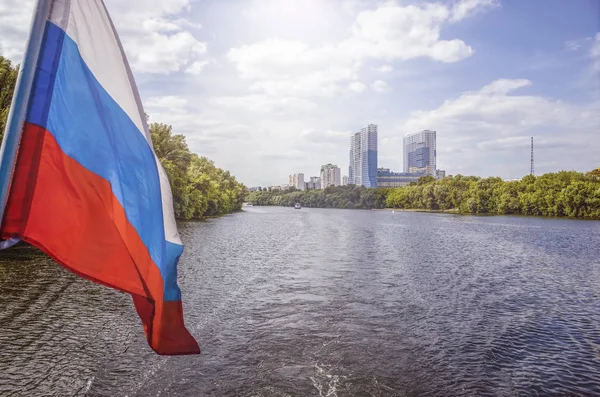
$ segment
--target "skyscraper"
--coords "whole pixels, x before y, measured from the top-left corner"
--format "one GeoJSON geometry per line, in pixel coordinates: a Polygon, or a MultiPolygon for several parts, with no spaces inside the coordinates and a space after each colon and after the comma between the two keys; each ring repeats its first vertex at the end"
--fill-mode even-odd
{"type": "Polygon", "coordinates": [[[321,188],[324,189],[330,186],[341,186],[341,169],[336,165],[328,164],[321,167],[321,188]]]}
{"type": "Polygon", "coordinates": [[[403,154],[404,168],[404,173],[424,173],[427,175],[436,176],[436,131],[425,130],[423,131],[406,135],[404,139],[404,150],[403,154]]]}
{"type": "Polygon", "coordinates": [[[378,134],[377,129],[377,125],[369,124],[351,137],[351,142],[349,154],[349,172],[348,183],[368,187],[377,187],[377,140],[378,134]]]}
{"type": "Polygon", "coordinates": [[[305,182],[305,189],[308,190],[316,190],[321,189],[321,178],[316,176],[312,176],[314,177],[310,177],[309,182],[305,182]]]}
{"type": "Polygon", "coordinates": [[[297,173],[289,176],[289,181],[288,186],[291,187],[295,187],[296,189],[303,190],[305,189],[304,174],[302,173],[297,173]]]}

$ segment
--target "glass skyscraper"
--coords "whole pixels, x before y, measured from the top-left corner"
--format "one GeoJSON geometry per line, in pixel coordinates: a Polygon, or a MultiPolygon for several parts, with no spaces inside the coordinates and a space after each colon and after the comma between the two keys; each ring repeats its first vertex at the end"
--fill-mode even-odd
{"type": "Polygon", "coordinates": [[[378,164],[377,159],[377,142],[378,136],[377,129],[377,125],[369,124],[351,137],[351,142],[349,154],[349,170],[348,183],[368,187],[377,187],[377,168],[378,164]]]}
{"type": "Polygon", "coordinates": [[[423,131],[406,135],[404,139],[404,149],[403,153],[404,169],[404,173],[423,173],[436,177],[436,131],[425,130],[423,131]]]}

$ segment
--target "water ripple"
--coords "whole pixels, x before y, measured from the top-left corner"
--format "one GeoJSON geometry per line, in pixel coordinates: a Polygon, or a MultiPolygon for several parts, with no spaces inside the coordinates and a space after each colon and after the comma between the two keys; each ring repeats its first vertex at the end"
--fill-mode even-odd
{"type": "Polygon", "coordinates": [[[179,279],[182,287],[187,327],[201,342],[202,356],[160,357],[148,348],[129,296],[75,277],[42,255],[25,252],[22,247],[4,255],[0,267],[0,395],[175,396],[470,396],[583,396],[600,395],[600,222],[504,217],[467,217],[450,215],[364,211],[270,208],[250,208],[246,212],[201,223],[190,222],[179,225],[186,249],[180,263],[179,279]]]}

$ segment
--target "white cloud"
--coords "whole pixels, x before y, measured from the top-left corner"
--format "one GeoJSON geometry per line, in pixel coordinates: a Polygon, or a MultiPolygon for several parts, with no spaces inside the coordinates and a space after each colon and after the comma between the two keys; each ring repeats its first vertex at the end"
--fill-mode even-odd
{"type": "Polygon", "coordinates": [[[191,64],[185,71],[186,73],[194,75],[200,75],[204,69],[209,63],[209,61],[205,60],[199,60],[201,61],[196,61],[191,64]]]}
{"type": "Polygon", "coordinates": [[[571,52],[580,51],[585,53],[587,57],[591,60],[591,71],[594,73],[600,71],[600,32],[595,34],[595,35],[577,39],[565,41],[564,45],[566,50],[571,52]]]}
{"type": "Polygon", "coordinates": [[[33,0],[2,0],[0,3],[0,55],[8,58],[16,62],[20,62],[25,50],[26,40],[30,26],[30,22],[33,12],[33,8],[34,4],[33,0]]]}
{"type": "Polygon", "coordinates": [[[410,5],[403,7],[389,1],[374,10],[363,11],[357,16],[353,29],[352,37],[339,45],[344,49],[357,51],[360,57],[390,60],[404,60],[422,57],[427,57],[444,62],[453,62],[469,56],[473,53],[472,49],[460,40],[453,40],[449,41],[440,39],[440,32],[443,25],[448,19],[449,10],[445,5],[434,3],[424,4],[419,7],[410,5]]]}
{"type": "Polygon", "coordinates": [[[366,85],[363,83],[358,81],[354,81],[349,84],[348,89],[356,93],[361,93],[366,89],[366,85]]]}
{"type": "Polygon", "coordinates": [[[314,145],[331,144],[337,145],[337,146],[345,144],[350,141],[351,133],[347,131],[325,130],[312,129],[308,129],[300,132],[300,137],[306,142],[314,145]]]}
{"type": "Polygon", "coordinates": [[[181,29],[178,23],[171,21],[167,19],[157,18],[151,18],[143,21],[142,26],[145,31],[161,33],[171,33],[180,31],[181,29]]]}
{"type": "MultiPolygon", "coordinates": [[[[511,152],[517,149],[526,149],[530,148],[531,142],[531,135],[522,135],[520,136],[516,136],[506,137],[483,141],[477,143],[477,148],[486,152],[503,151],[511,152]]],[[[543,137],[534,140],[534,149],[543,149],[568,148],[573,146],[574,142],[566,137],[543,137]]]]}
{"type": "Polygon", "coordinates": [[[352,79],[357,76],[357,66],[351,58],[342,54],[332,57],[336,51],[333,47],[312,48],[303,42],[278,39],[272,39],[259,43],[231,49],[227,56],[236,66],[242,78],[252,82],[250,88],[255,91],[261,91],[269,95],[320,96],[332,96],[338,94],[341,90],[338,83],[352,79]]]}
{"type": "Polygon", "coordinates": [[[452,7],[450,21],[452,22],[456,22],[468,17],[472,16],[476,13],[487,9],[499,6],[499,2],[496,0],[464,0],[457,3],[452,7]]]}
{"type": "Polygon", "coordinates": [[[494,94],[503,95],[520,88],[532,85],[531,81],[524,79],[499,79],[483,87],[480,91],[480,93],[494,95],[494,94]]]}
{"type": "MultiPolygon", "coordinates": [[[[335,43],[329,43],[318,46],[310,45],[300,40],[273,38],[233,48],[228,53],[228,58],[236,67],[242,79],[248,81],[251,90],[269,95],[316,96],[331,97],[344,92],[343,88],[357,78],[368,60],[399,61],[423,57],[442,62],[452,63],[472,55],[474,50],[460,39],[443,40],[439,37],[444,24],[449,22],[451,11],[447,6],[439,3],[402,6],[394,2],[387,2],[374,9],[361,11],[355,18],[350,36],[335,43]]],[[[489,1],[474,2],[467,0],[468,4],[460,17],[466,18],[481,7],[489,6],[489,1]]],[[[385,72],[391,70],[391,66],[385,64],[381,71],[385,72]]]]}
{"type": "Polygon", "coordinates": [[[475,51],[461,40],[454,39],[449,41],[437,42],[431,46],[429,56],[436,61],[451,63],[459,61],[464,58],[470,57],[475,51]]]}
{"type": "Polygon", "coordinates": [[[455,131],[459,135],[468,131],[478,133],[474,138],[480,137],[485,134],[515,135],[534,126],[549,125],[570,125],[576,121],[579,114],[579,109],[571,105],[539,96],[510,95],[513,90],[530,85],[530,81],[521,79],[511,80],[502,79],[493,82],[476,91],[463,93],[458,98],[446,101],[437,109],[430,111],[422,111],[414,112],[406,124],[408,131],[413,131],[426,128],[450,130],[455,131]]]}
{"type": "Polygon", "coordinates": [[[529,80],[519,79],[512,80],[502,79],[493,82],[476,91],[465,92],[454,99],[448,100],[435,110],[414,112],[401,128],[407,133],[424,129],[438,130],[438,149],[447,165],[459,170],[459,164],[467,172],[475,174],[503,174],[502,169],[493,167],[492,152],[526,150],[530,137],[535,136],[536,148],[547,150],[562,150],[563,166],[568,167],[569,163],[575,168],[584,164],[591,164],[598,155],[600,148],[590,131],[600,131],[600,103],[594,103],[584,106],[580,106],[541,96],[527,95],[515,95],[514,90],[532,85],[529,80]],[[488,169],[481,168],[484,163],[488,169]]]}
{"type": "Polygon", "coordinates": [[[303,111],[314,109],[315,105],[311,102],[303,98],[285,97],[271,97],[266,95],[256,94],[243,96],[218,97],[212,100],[212,103],[229,108],[242,109],[253,112],[266,113],[283,114],[296,111],[305,110],[303,111]]]}
{"type": "Polygon", "coordinates": [[[114,21],[121,38],[130,63],[134,71],[139,72],[167,74],[187,68],[197,72],[207,51],[207,45],[195,37],[193,32],[201,26],[177,15],[189,9],[189,0],[149,0],[151,1],[134,0],[126,2],[113,0],[108,2],[107,7],[114,21]]]}
{"type": "Polygon", "coordinates": [[[151,73],[161,73],[165,74],[178,71],[187,65],[193,65],[194,60],[206,53],[206,48],[205,44],[198,41],[188,32],[184,31],[179,31],[169,35],[156,32],[147,32],[144,34],[139,34],[136,38],[131,37],[127,39],[128,56],[135,71],[151,73]]]}
{"type": "Polygon", "coordinates": [[[571,40],[565,42],[565,48],[570,51],[575,51],[581,48],[582,46],[580,40],[571,40]]]}
{"type": "Polygon", "coordinates": [[[216,118],[208,118],[197,109],[192,108],[187,104],[188,111],[184,111],[182,107],[172,107],[183,105],[183,102],[173,98],[165,99],[160,97],[155,106],[148,105],[147,111],[150,116],[150,122],[161,122],[172,126],[175,134],[184,134],[188,145],[192,151],[200,155],[207,155],[217,161],[217,165],[232,170],[236,170],[236,160],[244,157],[244,153],[247,149],[249,143],[253,140],[252,135],[253,127],[216,114],[211,114],[216,118]],[[225,149],[226,149],[226,156],[220,156],[225,149]]]}
{"type": "Polygon", "coordinates": [[[148,108],[165,108],[169,109],[178,108],[185,108],[188,104],[188,100],[185,98],[174,96],[165,96],[161,97],[154,97],[148,98],[145,102],[145,106],[148,108]]]}
{"type": "Polygon", "coordinates": [[[592,67],[594,71],[600,72],[600,32],[598,32],[595,36],[592,43],[590,50],[590,56],[592,57],[593,63],[592,67]]]}
{"type": "MultiPolygon", "coordinates": [[[[174,16],[190,9],[190,0],[132,0],[128,1],[106,0],[107,8],[114,22],[133,70],[137,72],[157,73],[166,74],[178,71],[191,65],[196,65],[206,52],[206,44],[196,39],[190,30],[199,28],[198,24],[192,23],[184,18],[174,16]]],[[[0,5],[0,54],[17,62],[21,61],[30,25],[29,21],[33,12],[33,0],[1,0],[0,5]]],[[[197,71],[199,67],[195,66],[191,69],[197,71]]]]}
{"type": "Polygon", "coordinates": [[[378,81],[373,82],[372,87],[376,92],[382,93],[390,91],[390,87],[389,86],[386,82],[381,80],[376,80],[378,81]]]}
{"type": "Polygon", "coordinates": [[[138,18],[139,22],[159,16],[175,15],[181,12],[190,10],[190,0],[130,0],[126,1],[118,0],[106,0],[107,8],[114,19],[121,18],[125,19],[138,18]]]}
{"type": "Polygon", "coordinates": [[[383,65],[377,68],[376,70],[382,73],[388,73],[392,71],[393,69],[393,67],[389,65],[385,64],[387,65],[383,65]]]}
{"type": "Polygon", "coordinates": [[[350,15],[356,15],[360,11],[369,8],[372,4],[372,2],[368,0],[342,0],[342,10],[346,13],[350,15]]]}
{"type": "Polygon", "coordinates": [[[261,157],[267,160],[276,160],[274,161],[281,160],[286,161],[292,159],[300,159],[304,157],[305,153],[299,150],[295,149],[283,151],[258,151],[257,156],[261,157]]]}

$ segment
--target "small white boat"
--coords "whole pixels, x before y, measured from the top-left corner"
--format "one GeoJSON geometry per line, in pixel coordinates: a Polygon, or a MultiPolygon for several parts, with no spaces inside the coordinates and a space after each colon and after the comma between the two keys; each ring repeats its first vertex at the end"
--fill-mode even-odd
{"type": "Polygon", "coordinates": [[[296,203],[294,207],[296,209],[301,209],[301,207],[300,203],[296,203]]]}

